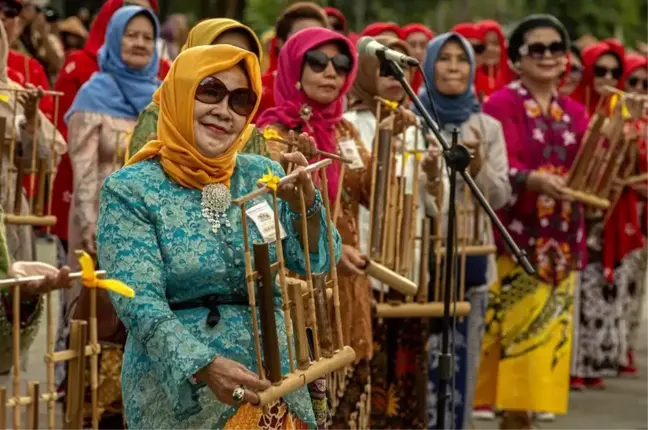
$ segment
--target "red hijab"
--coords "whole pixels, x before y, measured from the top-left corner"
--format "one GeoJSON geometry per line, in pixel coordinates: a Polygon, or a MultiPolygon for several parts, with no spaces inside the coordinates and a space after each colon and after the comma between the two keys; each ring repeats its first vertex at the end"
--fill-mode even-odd
{"type": "MultiPolygon", "coordinates": [[[[275,80],[274,91],[276,106],[263,112],[257,120],[256,125],[260,128],[273,124],[281,124],[290,129],[300,127],[315,139],[318,149],[323,151],[337,153],[337,145],[335,127],[342,119],[344,111],[344,98],[354,81],[358,65],[356,49],[345,36],[332,30],[323,28],[307,28],[298,32],[295,37],[291,37],[281,49],[278,61],[279,65],[275,80]],[[347,77],[337,99],[326,105],[321,105],[311,100],[297,85],[301,79],[303,61],[307,52],[320,46],[332,42],[337,42],[346,45],[353,61],[353,67],[351,72],[347,77]],[[311,106],[312,114],[307,125],[301,117],[301,108],[305,105],[311,106]]],[[[339,163],[332,163],[327,169],[328,189],[330,198],[333,203],[337,194],[339,179],[339,163]]]]}
{"type": "MultiPolygon", "coordinates": [[[[616,41],[606,40],[590,45],[581,52],[583,67],[583,73],[581,81],[570,97],[584,105],[589,115],[593,114],[600,99],[600,95],[595,92],[593,87],[594,83],[594,67],[596,62],[602,55],[611,53],[616,55],[620,62],[621,68],[624,65],[625,51],[622,45],[616,41]]],[[[617,84],[617,88],[621,88],[621,78],[617,84]]]]}
{"type": "Polygon", "coordinates": [[[477,24],[469,23],[461,23],[454,26],[451,30],[451,32],[457,33],[461,35],[467,39],[476,39],[484,43],[484,34],[481,29],[477,24]]]}
{"type": "Polygon", "coordinates": [[[484,96],[488,96],[498,89],[506,85],[516,78],[516,74],[510,67],[508,63],[507,46],[507,40],[502,28],[496,21],[490,20],[483,20],[476,23],[477,32],[482,34],[485,43],[486,35],[490,32],[496,32],[501,51],[500,56],[499,63],[493,67],[491,74],[489,76],[489,67],[485,65],[481,65],[476,72],[475,84],[477,93],[484,96]]]}
{"type": "Polygon", "coordinates": [[[332,16],[336,18],[340,23],[342,26],[342,32],[346,34],[347,30],[347,21],[345,17],[341,11],[333,7],[325,7],[324,10],[327,16],[332,16]]]}
{"type": "Polygon", "coordinates": [[[619,88],[624,89],[626,82],[632,73],[636,70],[642,68],[648,68],[648,56],[641,55],[630,53],[625,56],[625,59],[623,69],[623,73],[622,77],[619,82],[619,88]]]}
{"type": "Polygon", "coordinates": [[[360,37],[364,36],[375,37],[385,32],[394,32],[398,37],[402,39],[402,30],[399,26],[394,23],[382,22],[378,22],[369,25],[361,32],[360,37]]]}
{"type": "MultiPolygon", "coordinates": [[[[429,42],[434,38],[434,33],[429,28],[422,24],[418,23],[412,23],[403,27],[401,31],[401,39],[406,41],[411,34],[419,32],[425,34],[429,42]]],[[[423,78],[420,70],[416,69],[414,73],[412,78],[411,85],[414,91],[417,92],[423,83],[423,78]]]]}

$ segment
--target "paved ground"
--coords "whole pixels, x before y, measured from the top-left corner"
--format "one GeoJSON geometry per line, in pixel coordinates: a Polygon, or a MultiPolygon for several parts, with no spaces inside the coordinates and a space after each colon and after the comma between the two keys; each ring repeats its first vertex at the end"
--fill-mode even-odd
{"type": "MultiPolygon", "coordinates": [[[[572,393],[569,414],[558,418],[554,423],[537,423],[538,428],[548,429],[648,429],[648,384],[647,353],[648,333],[644,322],[642,333],[640,337],[641,342],[637,355],[638,366],[640,370],[639,377],[632,379],[611,379],[607,381],[607,389],[603,391],[590,391],[579,393],[572,393]]],[[[40,358],[44,355],[46,341],[45,331],[42,327],[32,349],[25,380],[35,380],[42,381],[42,391],[46,380],[45,369],[40,358]]],[[[53,262],[53,249],[41,243],[38,248],[39,257],[42,261],[53,262]]],[[[476,421],[477,429],[497,429],[497,422],[492,422],[476,421]]],[[[43,404],[41,408],[40,428],[46,428],[46,412],[43,404]]],[[[0,384],[9,387],[5,377],[0,376],[0,384]]],[[[7,419],[11,416],[8,410],[7,419]]],[[[23,429],[25,423],[23,419],[23,429]]]]}

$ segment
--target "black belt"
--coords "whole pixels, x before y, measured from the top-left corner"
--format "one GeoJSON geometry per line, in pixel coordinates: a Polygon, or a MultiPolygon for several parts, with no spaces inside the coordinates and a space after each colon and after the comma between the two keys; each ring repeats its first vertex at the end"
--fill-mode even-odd
{"type": "Polygon", "coordinates": [[[208,309],[209,311],[206,322],[210,327],[214,327],[219,323],[221,316],[218,307],[220,305],[238,305],[245,306],[249,305],[249,300],[240,298],[225,297],[214,295],[210,295],[193,300],[179,303],[169,303],[171,310],[183,310],[203,307],[208,309]]]}

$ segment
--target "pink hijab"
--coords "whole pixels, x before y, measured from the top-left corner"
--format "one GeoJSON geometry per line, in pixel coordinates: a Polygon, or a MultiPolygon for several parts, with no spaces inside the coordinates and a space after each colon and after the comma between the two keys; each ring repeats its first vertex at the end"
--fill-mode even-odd
{"type": "MultiPolygon", "coordinates": [[[[276,106],[264,111],[257,121],[257,127],[262,128],[267,125],[278,123],[292,130],[302,124],[304,130],[315,139],[318,149],[322,151],[337,153],[337,147],[335,127],[342,119],[344,111],[344,98],[354,82],[357,70],[357,53],[354,45],[344,36],[331,30],[323,28],[306,28],[291,36],[279,53],[277,74],[274,85],[274,94],[276,106]],[[337,99],[327,105],[322,105],[311,100],[296,84],[300,82],[305,54],[309,51],[331,42],[345,44],[351,56],[353,63],[351,72],[347,77],[337,99]],[[310,129],[299,116],[303,105],[308,105],[313,112],[308,122],[310,129]]],[[[327,168],[328,190],[329,198],[334,202],[338,188],[340,167],[338,162],[334,162],[327,168]]]]}

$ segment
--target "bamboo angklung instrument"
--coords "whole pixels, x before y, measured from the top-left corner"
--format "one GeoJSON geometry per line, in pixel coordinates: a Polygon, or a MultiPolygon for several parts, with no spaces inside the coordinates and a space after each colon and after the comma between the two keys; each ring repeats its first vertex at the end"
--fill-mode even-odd
{"type": "MultiPolygon", "coordinates": [[[[13,338],[12,396],[8,398],[5,387],[0,386],[0,428],[6,428],[6,408],[13,408],[13,429],[21,429],[21,408],[26,405],[28,412],[28,428],[37,428],[40,401],[47,403],[47,429],[61,428],[61,424],[56,422],[56,402],[59,397],[55,384],[55,364],[59,362],[70,362],[63,428],[83,429],[86,374],[86,357],[90,357],[89,377],[91,382],[91,406],[92,428],[98,429],[99,412],[96,400],[98,373],[97,359],[101,349],[97,339],[96,294],[96,288],[107,288],[98,279],[105,277],[105,271],[93,271],[91,257],[83,255],[79,258],[82,268],[81,272],[70,273],[69,277],[70,281],[81,280],[84,286],[90,289],[90,323],[75,320],[71,322],[71,332],[69,348],[62,351],[54,351],[56,325],[52,291],[45,292],[46,326],[46,353],[44,359],[46,366],[46,391],[41,393],[39,381],[29,381],[27,395],[22,395],[20,391],[21,381],[20,333],[21,295],[21,286],[34,282],[41,282],[45,280],[45,276],[33,276],[0,280],[0,289],[8,288],[12,290],[13,338]]],[[[132,290],[126,289],[113,289],[113,291],[131,296],[132,290]]]]}
{"type": "MultiPolygon", "coordinates": [[[[267,369],[273,386],[259,393],[260,406],[264,406],[316,380],[348,366],[355,360],[355,351],[349,346],[343,346],[339,296],[335,266],[331,266],[330,281],[325,281],[325,274],[312,273],[310,260],[307,216],[303,190],[298,186],[301,206],[299,219],[303,244],[306,276],[305,280],[287,279],[280,235],[279,207],[276,192],[277,187],[292,179],[292,173],[283,178],[269,177],[266,186],[232,201],[240,207],[245,251],[246,278],[252,318],[252,328],[259,376],[263,378],[267,369]],[[288,374],[279,374],[271,369],[281,362],[277,328],[267,321],[266,312],[261,312],[262,327],[260,333],[256,313],[256,295],[254,285],[262,276],[265,283],[268,278],[276,279],[272,275],[273,271],[279,272],[277,278],[283,301],[283,308],[286,331],[287,354],[290,369],[288,374]],[[247,224],[246,203],[267,194],[271,194],[274,217],[276,257],[277,261],[271,263],[270,258],[257,259],[257,251],[261,248],[254,243],[255,259],[253,268],[250,250],[250,240],[247,224]],[[336,336],[331,333],[331,324],[321,320],[330,319],[326,308],[328,285],[332,287],[333,310],[337,331],[336,336]],[[307,329],[312,330],[314,358],[309,357],[307,329]]],[[[333,260],[334,249],[330,207],[326,185],[325,167],[331,163],[330,158],[316,162],[304,169],[310,174],[319,174],[322,190],[323,208],[326,212],[330,259],[333,260]]],[[[259,300],[261,309],[274,309],[275,303],[272,295],[260,290],[259,300]]],[[[269,242],[264,247],[269,249],[269,242]]]]}
{"type": "Polygon", "coordinates": [[[576,200],[594,209],[607,210],[611,207],[611,201],[616,199],[613,187],[618,180],[622,163],[627,156],[633,145],[624,135],[625,109],[623,94],[615,94],[616,103],[622,103],[622,109],[613,109],[612,114],[608,115],[608,97],[602,97],[595,113],[590,121],[581,146],[569,173],[567,181],[567,192],[576,200]]]}
{"type": "Polygon", "coordinates": [[[6,144],[4,129],[1,138],[0,150],[9,150],[8,183],[14,183],[13,202],[9,200],[12,193],[8,190],[0,190],[0,194],[6,201],[5,207],[10,209],[5,211],[4,220],[5,224],[41,226],[45,226],[49,229],[56,224],[56,217],[51,215],[52,199],[52,189],[56,171],[56,160],[57,154],[54,152],[57,126],[59,98],[64,93],[53,91],[44,91],[43,95],[53,97],[55,106],[55,112],[52,136],[41,136],[39,132],[39,115],[35,116],[35,130],[30,143],[29,159],[24,159],[16,145],[16,138],[15,123],[18,94],[23,93],[33,93],[34,90],[1,87],[0,92],[11,92],[14,99],[11,118],[5,118],[5,126],[11,127],[9,145],[6,144]],[[38,139],[43,137],[51,140],[46,158],[40,155],[38,149],[44,145],[38,145],[38,139]],[[29,179],[28,188],[29,194],[28,207],[24,209],[22,201],[24,180],[26,175],[29,179]]]}
{"type": "MultiPolygon", "coordinates": [[[[377,100],[376,121],[377,125],[372,153],[372,184],[369,211],[370,215],[368,243],[369,249],[368,255],[369,260],[365,269],[368,275],[385,285],[407,296],[415,294],[418,289],[416,283],[396,271],[396,249],[401,245],[397,238],[399,226],[397,222],[400,196],[397,184],[403,181],[398,178],[396,167],[403,167],[396,162],[396,149],[392,144],[394,109],[392,104],[388,105],[392,111],[385,127],[381,127],[381,107],[383,100],[377,100]]],[[[381,290],[381,299],[385,292],[381,290]]],[[[408,220],[407,225],[413,225],[408,220]]]]}

